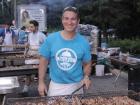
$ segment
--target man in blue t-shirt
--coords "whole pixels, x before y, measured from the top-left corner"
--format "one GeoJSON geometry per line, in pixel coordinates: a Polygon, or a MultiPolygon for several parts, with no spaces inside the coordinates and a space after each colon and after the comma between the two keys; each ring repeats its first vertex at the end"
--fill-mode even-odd
{"type": "MultiPolygon", "coordinates": [[[[62,22],[64,29],[64,30],[50,34],[42,45],[39,50],[40,55],[41,55],[40,59],[39,70],[39,83],[38,90],[40,95],[43,96],[47,93],[49,97],[50,96],[65,95],[69,95],[73,93],[73,91],[74,91],[80,87],[86,85],[84,86],[88,89],[91,83],[91,81],[89,77],[91,70],[91,56],[89,44],[87,40],[82,36],[78,33],[77,34],[76,29],[80,21],[78,12],[76,8],[74,7],[66,7],[63,11],[62,18],[62,22]],[[45,82],[45,76],[48,65],[49,63],[50,77],[51,79],[48,91],[45,82]]],[[[83,88],[76,92],[78,93],[75,94],[82,94],[83,92],[83,88]]]]}

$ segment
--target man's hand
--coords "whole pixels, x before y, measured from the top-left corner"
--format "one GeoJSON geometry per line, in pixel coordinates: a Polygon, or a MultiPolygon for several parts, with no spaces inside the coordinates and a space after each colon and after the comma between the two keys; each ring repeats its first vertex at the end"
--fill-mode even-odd
{"type": "Polygon", "coordinates": [[[47,88],[45,83],[39,83],[38,87],[38,91],[40,96],[45,96],[47,93],[47,88]]]}
{"type": "Polygon", "coordinates": [[[29,43],[25,43],[25,47],[28,48],[29,48],[29,43]]]}
{"type": "Polygon", "coordinates": [[[91,79],[90,81],[89,76],[84,76],[84,79],[82,81],[83,84],[85,84],[87,90],[89,88],[91,84],[91,79]]]}

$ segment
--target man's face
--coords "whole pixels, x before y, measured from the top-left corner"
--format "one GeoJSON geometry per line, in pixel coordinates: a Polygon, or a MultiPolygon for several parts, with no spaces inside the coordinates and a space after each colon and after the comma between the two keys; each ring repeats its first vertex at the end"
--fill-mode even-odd
{"type": "Polygon", "coordinates": [[[29,24],[29,28],[30,32],[36,32],[37,30],[37,26],[36,28],[33,24],[29,24]]]}
{"type": "Polygon", "coordinates": [[[78,23],[79,25],[79,20],[76,13],[75,13],[71,11],[65,11],[63,14],[62,18],[62,22],[64,29],[65,30],[69,32],[74,32],[76,30],[78,23]]]}

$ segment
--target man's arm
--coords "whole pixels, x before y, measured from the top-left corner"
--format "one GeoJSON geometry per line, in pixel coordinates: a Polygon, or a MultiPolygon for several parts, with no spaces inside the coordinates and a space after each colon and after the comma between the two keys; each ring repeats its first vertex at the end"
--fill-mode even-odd
{"type": "Polygon", "coordinates": [[[84,75],[83,84],[85,84],[86,88],[88,89],[91,83],[91,79],[90,81],[89,77],[91,73],[91,61],[83,64],[84,75]]]}
{"type": "Polygon", "coordinates": [[[45,78],[46,74],[45,76],[48,65],[48,60],[41,56],[40,58],[39,71],[38,70],[39,76],[39,84],[38,89],[39,93],[41,96],[45,96],[45,93],[47,93],[47,88],[45,82],[45,78]]]}

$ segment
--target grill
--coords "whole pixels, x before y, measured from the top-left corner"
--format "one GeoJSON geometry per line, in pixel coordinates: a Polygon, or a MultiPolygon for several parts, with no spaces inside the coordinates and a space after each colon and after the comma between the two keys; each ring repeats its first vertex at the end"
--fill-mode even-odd
{"type": "Polygon", "coordinates": [[[25,65],[25,59],[38,59],[40,57],[36,56],[26,56],[26,58],[25,58],[24,54],[16,54],[10,55],[12,54],[8,54],[6,55],[0,56],[0,67],[14,66],[18,66],[25,65]]]}
{"type": "Polygon", "coordinates": [[[0,68],[0,77],[13,76],[17,76],[31,74],[37,74],[38,70],[38,66],[34,65],[36,66],[32,65],[25,65],[21,66],[17,66],[13,67],[13,66],[10,67],[0,68]]]}
{"type": "Polygon", "coordinates": [[[111,91],[107,92],[95,94],[91,93],[86,94],[74,95],[57,96],[51,97],[34,97],[18,98],[9,98],[5,100],[3,105],[140,105],[140,94],[132,91],[126,92],[122,91],[118,91],[114,92],[111,91]]]}
{"type": "Polygon", "coordinates": [[[30,74],[36,74],[37,72],[38,67],[36,67],[32,65],[26,65],[25,63],[25,59],[35,59],[40,58],[36,55],[32,56],[29,56],[29,55],[25,57],[24,52],[25,51],[14,51],[12,52],[0,52],[0,77],[9,76],[16,76],[30,74]]]}
{"type": "Polygon", "coordinates": [[[24,65],[24,61],[25,57],[22,55],[24,55],[24,51],[14,51],[12,52],[0,52],[0,67],[14,66],[17,66],[24,65]]]}

